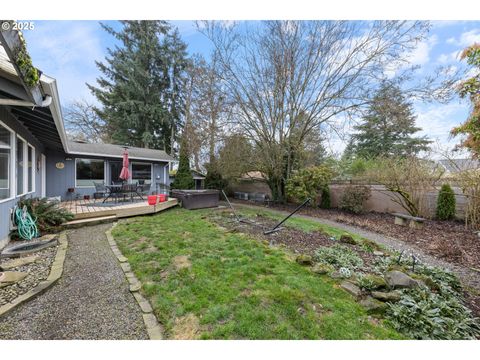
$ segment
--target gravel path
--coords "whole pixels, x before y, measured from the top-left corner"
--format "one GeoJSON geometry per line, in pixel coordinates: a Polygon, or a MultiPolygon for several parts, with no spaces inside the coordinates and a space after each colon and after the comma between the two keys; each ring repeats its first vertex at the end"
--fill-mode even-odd
{"type": "MultiPolygon", "coordinates": [[[[414,254],[418,258],[424,263],[428,265],[446,268],[455,273],[461,279],[463,283],[480,291],[480,274],[466,267],[455,265],[445,261],[438,259],[427,254],[421,249],[406,243],[401,240],[390,237],[363,229],[327,219],[315,217],[299,214],[295,214],[294,217],[303,218],[317,222],[326,225],[338,228],[360,236],[397,251],[404,251],[410,254],[414,254]]],[[[245,207],[255,209],[262,209],[287,215],[290,213],[280,210],[238,203],[234,203],[234,207],[245,207]]]]}
{"type": "Polygon", "coordinates": [[[111,223],[78,229],[67,234],[69,241],[63,276],[54,286],[41,295],[15,309],[0,320],[0,339],[148,339],[142,317],[142,312],[131,294],[124,274],[111,250],[104,233],[110,228],[111,223]]]}

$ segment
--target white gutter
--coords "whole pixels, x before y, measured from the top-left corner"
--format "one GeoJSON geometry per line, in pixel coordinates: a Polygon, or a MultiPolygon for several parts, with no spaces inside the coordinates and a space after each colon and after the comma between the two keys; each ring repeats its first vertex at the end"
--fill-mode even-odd
{"type": "MultiPolygon", "coordinates": [[[[70,151],[66,154],[70,155],[93,156],[105,158],[117,158],[122,159],[124,155],[112,155],[108,154],[90,153],[74,151],[70,151]]],[[[147,161],[164,162],[169,163],[177,161],[175,160],[169,160],[165,159],[151,158],[137,157],[129,155],[129,159],[132,160],[142,160],[147,161]]]]}
{"type": "Polygon", "coordinates": [[[59,98],[58,91],[55,79],[48,76],[42,73],[40,81],[45,93],[52,99],[48,106],[52,115],[62,143],[65,152],[68,153],[68,143],[63,121],[63,118],[59,98]]]}

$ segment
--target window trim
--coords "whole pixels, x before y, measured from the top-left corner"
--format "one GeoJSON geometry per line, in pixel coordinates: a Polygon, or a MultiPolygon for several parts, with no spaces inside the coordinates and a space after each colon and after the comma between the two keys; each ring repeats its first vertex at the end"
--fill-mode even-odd
{"type": "Polygon", "coordinates": [[[106,161],[105,159],[87,158],[83,157],[81,158],[75,158],[75,172],[74,170],[75,178],[74,176],[75,182],[75,188],[80,188],[86,189],[91,188],[95,188],[95,186],[94,185],[82,186],[77,185],[77,164],[78,160],[93,160],[102,161],[104,166],[103,182],[105,185],[106,171],[106,161]]]}
{"type": "Polygon", "coordinates": [[[35,148],[32,144],[28,143],[27,144],[27,190],[27,194],[31,194],[36,192],[36,153],[35,148]],[[32,160],[31,158],[32,165],[30,170],[29,172],[28,165],[28,148],[31,148],[32,152],[32,160]],[[32,183],[32,190],[28,191],[28,175],[32,176],[31,177],[32,183]]]}
{"type": "Polygon", "coordinates": [[[146,162],[132,161],[129,165],[130,175],[131,173],[130,182],[132,182],[134,181],[133,176],[133,165],[135,164],[146,165],[150,165],[150,186],[152,186],[153,182],[153,177],[154,173],[153,168],[153,163],[146,162]]]}
{"type": "Polygon", "coordinates": [[[13,171],[15,168],[16,137],[16,133],[8,126],[0,120],[0,126],[6,129],[10,134],[10,162],[8,178],[9,186],[9,197],[4,199],[0,199],[0,204],[6,202],[10,201],[16,198],[15,193],[16,195],[16,181],[14,181],[15,176],[12,176],[13,171]]]}
{"type": "MultiPolygon", "coordinates": [[[[16,139],[20,139],[23,143],[23,158],[24,164],[23,169],[22,167],[23,177],[23,193],[19,194],[17,194],[16,188],[15,191],[15,197],[18,198],[29,194],[32,192],[28,192],[28,143],[26,139],[21,136],[17,133],[16,134],[16,139]],[[25,166],[26,163],[27,166],[25,166]]],[[[15,148],[15,172],[16,178],[18,177],[17,166],[17,148],[15,148]]],[[[15,146],[17,146],[17,141],[15,141],[15,146]]],[[[17,183],[17,181],[14,182],[17,183]]]]}

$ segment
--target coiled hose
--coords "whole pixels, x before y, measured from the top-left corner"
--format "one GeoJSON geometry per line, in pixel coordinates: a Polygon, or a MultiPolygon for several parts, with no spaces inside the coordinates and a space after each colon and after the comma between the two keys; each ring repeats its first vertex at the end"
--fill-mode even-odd
{"type": "Polygon", "coordinates": [[[18,207],[15,208],[15,222],[17,226],[17,230],[20,237],[25,240],[31,240],[31,239],[39,236],[38,228],[35,221],[28,212],[26,205],[22,209],[18,207]]]}

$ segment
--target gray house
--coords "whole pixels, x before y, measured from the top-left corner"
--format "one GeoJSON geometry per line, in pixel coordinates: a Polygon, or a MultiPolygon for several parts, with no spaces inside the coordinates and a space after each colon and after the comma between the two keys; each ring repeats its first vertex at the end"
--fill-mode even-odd
{"type": "MultiPolygon", "coordinates": [[[[17,31],[0,31],[0,250],[8,241],[8,237],[11,227],[11,214],[20,197],[59,197],[63,200],[91,195],[95,192],[94,182],[98,181],[107,184],[117,180],[121,170],[124,147],[110,144],[89,144],[67,141],[59,99],[56,80],[38,71],[39,77],[34,81],[26,75],[25,68],[21,69],[15,60],[19,49],[26,47],[17,31]]],[[[129,181],[150,184],[150,190],[154,191],[157,183],[170,184],[169,174],[170,164],[175,160],[163,151],[138,148],[129,148],[130,170],[132,177],[129,181]]]]}

